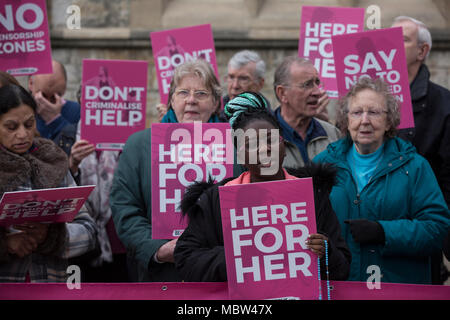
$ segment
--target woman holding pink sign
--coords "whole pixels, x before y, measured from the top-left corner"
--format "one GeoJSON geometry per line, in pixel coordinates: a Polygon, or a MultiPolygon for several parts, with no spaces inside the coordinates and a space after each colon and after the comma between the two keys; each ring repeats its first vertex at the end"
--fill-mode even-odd
{"type": "Polygon", "coordinates": [[[342,227],[344,236],[352,253],[352,261],[349,280],[366,282],[371,274],[372,270],[378,270],[379,280],[385,282],[431,284],[430,255],[440,251],[443,238],[450,228],[450,214],[434,175],[428,162],[418,154],[410,143],[395,137],[396,129],[400,121],[400,114],[397,101],[389,91],[387,84],[381,79],[374,80],[366,77],[359,80],[350,90],[342,101],[338,121],[346,137],[329,145],[327,149],[314,158],[315,162],[335,164],[338,168],[337,183],[333,188],[330,198],[342,227]]]}
{"type": "MultiPolygon", "coordinates": [[[[131,273],[136,275],[134,281],[178,281],[182,280],[175,268],[173,254],[177,239],[172,240],[158,239],[152,239],[151,184],[151,129],[146,129],[130,136],[120,157],[118,166],[115,172],[110,195],[110,203],[114,222],[118,236],[127,249],[127,257],[133,269],[131,273]]],[[[200,59],[183,63],[175,69],[169,93],[169,111],[161,122],[166,123],[190,123],[195,121],[208,122],[218,122],[217,114],[221,101],[221,88],[212,68],[208,62],[200,59]]]]}
{"type": "MultiPolygon", "coordinates": [[[[225,113],[228,117],[233,130],[241,130],[246,140],[241,146],[235,139],[236,149],[244,152],[245,165],[248,170],[235,179],[229,178],[217,184],[210,182],[198,183],[188,188],[182,201],[181,206],[183,214],[189,216],[189,224],[177,242],[175,250],[175,260],[176,266],[185,281],[227,281],[227,274],[219,195],[218,187],[269,181],[296,179],[300,177],[313,177],[317,228],[318,232],[309,236],[305,246],[319,257],[322,279],[326,279],[329,268],[329,279],[342,280],[348,276],[351,255],[341,235],[340,226],[331,206],[328,196],[334,181],[334,169],[324,166],[309,166],[299,169],[286,171],[282,166],[285,155],[284,142],[280,133],[275,138],[268,134],[264,137],[260,131],[271,132],[275,130],[279,133],[280,127],[277,121],[267,109],[264,100],[259,94],[246,92],[239,95],[228,103],[225,107],[225,113]],[[257,142],[246,136],[254,130],[258,133],[257,142]],[[261,149],[270,150],[268,158],[261,157],[261,149]],[[251,160],[252,154],[258,153],[256,163],[251,160]],[[325,260],[329,261],[329,266],[325,264],[325,260]],[[275,170],[268,170],[271,166],[275,170]]],[[[261,195],[262,199],[271,195],[261,195]]]]}
{"type": "MultiPolygon", "coordinates": [[[[66,153],[50,140],[36,137],[36,113],[37,105],[33,98],[26,90],[19,86],[10,84],[0,88],[0,196],[6,192],[76,186],[68,170],[68,163],[66,153]]],[[[27,222],[19,225],[9,226],[0,226],[0,282],[21,282],[25,281],[40,282],[61,282],[67,280],[67,258],[77,256],[94,249],[96,242],[95,238],[97,230],[84,205],[71,223],[49,223],[27,222]]]]}

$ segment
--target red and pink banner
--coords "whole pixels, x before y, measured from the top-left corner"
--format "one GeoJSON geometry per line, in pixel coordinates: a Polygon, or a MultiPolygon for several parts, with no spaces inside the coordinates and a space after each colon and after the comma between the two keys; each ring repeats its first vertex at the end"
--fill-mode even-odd
{"type": "Polygon", "coordinates": [[[211,177],[218,182],[233,175],[233,164],[234,148],[231,138],[231,130],[228,123],[206,123],[196,122],[194,123],[166,124],[152,124],[151,135],[152,142],[151,157],[152,195],[152,239],[173,239],[181,235],[187,225],[188,221],[182,218],[179,206],[186,187],[197,181],[206,181],[211,177]]]}
{"type": "Polygon", "coordinates": [[[78,212],[95,186],[81,186],[79,187],[74,187],[47,189],[32,190],[11,192],[5,192],[0,202],[0,226],[18,225],[27,222],[71,222],[78,212]]]}
{"type": "Polygon", "coordinates": [[[381,78],[389,84],[391,93],[396,97],[400,107],[401,119],[398,129],[405,128],[414,127],[414,120],[412,110],[412,106],[404,46],[402,29],[401,27],[369,31],[353,34],[333,36],[332,39],[336,68],[339,96],[343,96],[348,92],[351,87],[360,77],[381,78]]]}
{"type": "Polygon", "coordinates": [[[159,89],[161,103],[167,104],[171,80],[173,76],[174,69],[185,62],[201,58],[211,63],[217,79],[219,79],[212,28],[210,24],[154,32],[150,33],[151,42],[159,89]]]}
{"type": "Polygon", "coordinates": [[[331,41],[331,37],[335,35],[346,34],[361,32],[364,30],[364,8],[327,7],[317,6],[302,6],[302,10],[298,54],[301,57],[309,58],[319,72],[320,78],[329,97],[334,98],[338,97],[336,78],[336,73],[333,55],[333,47],[331,41]]]}
{"type": "Polygon", "coordinates": [[[5,71],[14,76],[18,76],[38,74],[52,73],[52,57],[47,17],[46,4],[46,0],[2,0],[0,6],[0,70],[5,71]]]}
{"type": "Polygon", "coordinates": [[[315,211],[312,178],[299,179],[219,187],[221,212],[227,271],[229,298],[238,300],[245,299],[318,299],[319,293],[318,264],[317,256],[306,247],[306,241],[309,234],[316,233],[315,211]]]}
{"type": "MultiPolygon", "coordinates": [[[[79,283],[79,288],[74,288],[76,284],[69,281],[66,283],[1,283],[0,300],[122,300],[189,300],[193,301],[208,300],[229,300],[227,282],[207,283],[184,282],[180,283],[169,282],[165,283],[79,283]]],[[[440,285],[423,285],[409,284],[381,283],[380,289],[369,289],[365,282],[342,281],[330,281],[332,300],[450,300],[450,286],[440,285]]],[[[322,290],[326,290],[324,281],[322,281],[322,290]]]]}
{"type": "Polygon", "coordinates": [[[146,106],[148,61],[106,60],[84,59],[83,64],[81,108],[81,138],[87,140],[101,150],[121,150],[129,136],[135,132],[145,129],[146,125],[146,106]]]}

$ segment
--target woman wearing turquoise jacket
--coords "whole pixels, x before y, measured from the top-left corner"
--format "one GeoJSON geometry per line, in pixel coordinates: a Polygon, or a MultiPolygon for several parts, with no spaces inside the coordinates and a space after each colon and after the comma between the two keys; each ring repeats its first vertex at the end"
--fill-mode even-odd
{"type": "MultiPolygon", "coordinates": [[[[127,250],[127,258],[131,272],[130,276],[132,281],[158,282],[165,281],[178,281],[182,280],[175,269],[173,257],[173,252],[177,240],[152,239],[151,204],[151,129],[146,129],[130,136],[125,145],[117,168],[115,172],[110,195],[110,204],[115,227],[118,235],[127,250]]],[[[185,123],[197,121],[206,122],[218,122],[218,113],[221,101],[221,88],[209,63],[200,59],[182,64],[175,69],[169,92],[169,110],[162,122],[169,123],[185,123]]]]}
{"type": "Polygon", "coordinates": [[[450,226],[450,214],[430,165],[424,158],[417,154],[415,148],[409,143],[394,136],[400,120],[399,108],[395,99],[389,92],[388,87],[381,79],[362,78],[352,87],[342,102],[338,117],[340,127],[346,137],[329,145],[327,149],[314,158],[314,162],[333,163],[338,169],[337,181],[330,195],[331,202],[341,224],[343,235],[352,253],[352,259],[349,280],[366,282],[373,272],[375,280],[379,270],[380,281],[385,282],[431,284],[430,255],[435,252],[440,252],[442,241],[450,226]]]}

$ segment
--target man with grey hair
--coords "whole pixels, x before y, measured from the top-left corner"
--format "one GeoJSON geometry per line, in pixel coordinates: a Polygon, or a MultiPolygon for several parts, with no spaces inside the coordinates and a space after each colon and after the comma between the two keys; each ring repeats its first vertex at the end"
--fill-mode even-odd
{"type": "Polygon", "coordinates": [[[325,121],[316,118],[319,109],[328,104],[328,97],[325,90],[322,87],[318,71],[310,60],[296,56],[288,56],[282,62],[275,71],[274,82],[274,90],[277,98],[280,103],[280,107],[274,111],[281,127],[286,145],[286,156],[283,165],[285,167],[301,167],[310,162],[316,155],[325,150],[329,143],[333,142],[339,139],[340,135],[340,131],[333,125],[325,121]]]}
{"type": "Polygon", "coordinates": [[[232,56],[228,63],[228,68],[226,77],[225,77],[227,85],[227,96],[224,97],[224,104],[241,93],[248,91],[259,93],[263,87],[265,80],[264,76],[266,69],[265,63],[258,54],[256,51],[244,50],[238,52],[232,56]]]}
{"type": "MultiPolygon", "coordinates": [[[[416,148],[418,152],[428,160],[435,174],[448,206],[450,206],[450,91],[430,81],[430,73],[425,63],[432,46],[432,39],[430,33],[424,23],[413,18],[405,16],[396,17],[391,27],[402,27],[412,102],[415,128],[404,129],[399,132],[400,137],[411,142],[416,148]]],[[[444,245],[444,252],[449,260],[450,258],[448,235],[444,245]]],[[[442,283],[442,279],[438,279],[433,274],[433,283],[442,283]]]]}

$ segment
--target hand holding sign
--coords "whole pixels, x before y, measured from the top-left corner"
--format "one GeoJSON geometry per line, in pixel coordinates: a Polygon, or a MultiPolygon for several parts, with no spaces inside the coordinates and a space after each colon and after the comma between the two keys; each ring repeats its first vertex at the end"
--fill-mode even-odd
{"type": "Polygon", "coordinates": [[[9,254],[17,255],[18,257],[22,258],[32,253],[36,249],[38,244],[34,238],[24,233],[14,233],[6,235],[6,239],[7,249],[9,254]]]}
{"type": "Polygon", "coordinates": [[[322,258],[325,254],[325,241],[329,242],[329,238],[321,234],[316,233],[314,234],[310,234],[307,239],[306,244],[307,248],[308,248],[320,258],[322,258]]]}

